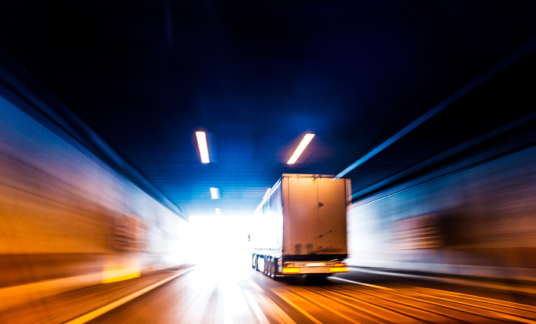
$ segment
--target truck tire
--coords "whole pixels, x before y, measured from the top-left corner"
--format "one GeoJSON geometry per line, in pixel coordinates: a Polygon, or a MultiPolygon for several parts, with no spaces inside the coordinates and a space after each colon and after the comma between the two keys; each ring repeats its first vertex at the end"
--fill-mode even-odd
{"type": "Polygon", "coordinates": [[[274,259],[270,258],[268,259],[268,263],[266,275],[269,277],[271,277],[272,271],[272,266],[273,262],[272,260],[274,259]]]}
{"type": "Polygon", "coordinates": [[[256,257],[253,253],[251,261],[251,265],[252,269],[255,269],[256,261],[256,257]]]}
{"type": "Polygon", "coordinates": [[[269,259],[265,257],[264,259],[263,266],[263,273],[264,275],[268,276],[269,261],[268,261],[269,259]]]}
{"type": "Polygon", "coordinates": [[[259,257],[257,255],[255,258],[255,271],[259,271],[258,261],[259,257]]]}
{"type": "Polygon", "coordinates": [[[277,270],[277,258],[272,258],[271,262],[270,273],[270,278],[274,279],[276,278],[277,270]]]}

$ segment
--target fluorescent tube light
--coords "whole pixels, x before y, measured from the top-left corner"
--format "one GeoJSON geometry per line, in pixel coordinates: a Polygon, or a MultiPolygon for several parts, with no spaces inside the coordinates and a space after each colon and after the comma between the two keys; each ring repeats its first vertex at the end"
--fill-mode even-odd
{"type": "Polygon", "coordinates": [[[211,187],[210,190],[212,198],[213,199],[219,199],[220,197],[220,192],[219,188],[217,188],[211,187]]]}
{"type": "Polygon", "coordinates": [[[217,214],[221,214],[222,211],[221,208],[215,208],[216,215],[217,214]]]}
{"type": "Polygon", "coordinates": [[[265,199],[270,191],[271,189],[272,188],[268,188],[268,189],[263,197],[263,199],[265,199]]]}
{"type": "Polygon", "coordinates": [[[205,164],[210,162],[209,157],[207,141],[206,137],[206,133],[204,132],[198,131],[200,132],[196,132],[196,136],[202,163],[205,164]]]}
{"type": "Polygon", "coordinates": [[[299,145],[296,149],[292,156],[287,163],[288,164],[294,164],[296,161],[298,159],[309,143],[315,135],[313,134],[306,134],[299,145]]]}

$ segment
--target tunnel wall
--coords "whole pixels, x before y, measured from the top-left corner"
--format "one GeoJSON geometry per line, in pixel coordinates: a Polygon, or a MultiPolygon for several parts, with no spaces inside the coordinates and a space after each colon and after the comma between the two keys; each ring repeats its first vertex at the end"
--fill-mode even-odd
{"type": "Polygon", "coordinates": [[[364,200],[355,202],[348,211],[348,223],[349,265],[397,270],[414,271],[474,276],[534,280],[536,272],[536,198],[536,147],[533,146],[450,172],[432,179],[414,181],[411,185],[402,185],[376,194],[364,200]]]}
{"type": "Polygon", "coordinates": [[[89,285],[133,278],[145,273],[182,264],[184,260],[184,236],[187,230],[187,216],[177,214],[164,206],[94,155],[52,123],[40,123],[0,93],[0,301],[0,309],[89,285]]]}

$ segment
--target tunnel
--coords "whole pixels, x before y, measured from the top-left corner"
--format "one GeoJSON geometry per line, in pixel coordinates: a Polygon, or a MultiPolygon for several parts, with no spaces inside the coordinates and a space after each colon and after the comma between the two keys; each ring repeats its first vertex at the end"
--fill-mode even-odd
{"type": "Polygon", "coordinates": [[[536,323],[536,83],[536,4],[526,1],[508,4],[493,2],[440,2],[270,1],[139,1],[130,2],[50,3],[35,1],[7,1],[0,3],[0,323],[536,323]]]}

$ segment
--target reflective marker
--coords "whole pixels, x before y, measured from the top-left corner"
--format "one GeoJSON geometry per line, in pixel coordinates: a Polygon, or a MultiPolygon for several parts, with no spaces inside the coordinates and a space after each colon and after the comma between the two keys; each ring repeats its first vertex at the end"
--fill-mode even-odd
{"type": "Polygon", "coordinates": [[[206,133],[204,132],[196,132],[196,135],[197,141],[202,163],[205,164],[210,162],[209,158],[208,147],[206,137],[206,133]]]}
{"type": "Polygon", "coordinates": [[[217,188],[211,187],[210,190],[212,199],[219,199],[220,197],[220,192],[219,188],[217,188]]]}
{"type": "Polygon", "coordinates": [[[287,163],[288,164],[294,164],[299,157],[305,149],[309,143],[315,135],[313,134],[306,134],[299,145],[296,149],[292,156],[287,163]]]}

